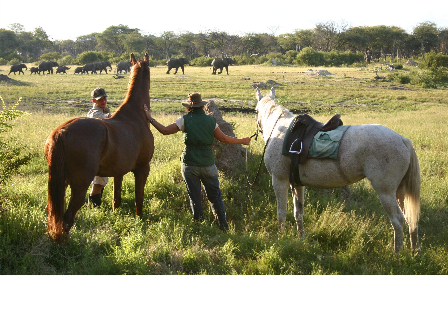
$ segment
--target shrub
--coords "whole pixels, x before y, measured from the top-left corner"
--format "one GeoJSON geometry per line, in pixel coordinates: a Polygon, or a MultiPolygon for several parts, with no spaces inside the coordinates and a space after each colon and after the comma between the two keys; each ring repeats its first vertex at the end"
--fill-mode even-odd
{"type": "Polygon", "coordinates": [[[302,49],[298,55],[297,54],[296,60],[299,65],[317,66],[321,66],[325,64],[325,58],[323,53],[315,50],[311,47],[307,47],[303,49],[302,49]]]}
{"type": "Polygon", "coordinates": [[[76,59],[76,64],[83,64],[97,62],[102,60],[102,55],[98,52],[92,51],[88,51],[80,54],[76,59]]]}
{"type": "Polygon", "coordinates": [[[0,58],[0,65],[5,65],[9,62],[5,59],[3,58],[0,58]]]}
{"type": "Polygon", "coordinates": [[[12,59],[7,63],[10,65],[14,65],[21,64],[21,62],[18,58],[14,58],[12,59]]]}
{"type": "Polygon", "coordinates": [[[61,55],[57,52],[47,52],[49,53],[42,54],[40,58],[43,61],[56,61],[60,59],[61,57],[61,55]]]}
{"type": "Polygon", "coordinates": [[[399,72],[393,72],[389,74],[388,74],[387,78],[392,81],[399,84],[407,84],[411,83],[411,76],[410,76],[407,74],[399,72]]]}
{"type": "MultiPolygon", "coordinates": [[[[31,159],[31,154],[23,154],[24,146],[18,146],[9,141],[5,142],[0,139],[0,184],[4,183],[10,176],[18,170],[20,166],[28,163],[31,159]]],[[[2,102],[3,109],[0,113],[0,134],[9,131],[12,127],[11,123],[26,113],[15,109],[20,104],[21,97],[16,104],[9,107],[6,106],[1,96],[0,98],[2,102]]]]}
{"type": "Polygon", "coordinates": [[[211,64],[213,60],[213,58],[209,57],[202,56],[197,58],[196,58],[190,61],[190,65],[195,66],[211,66],[211,64]]]}
{"type": "Polygon", "coordinates": [[[433,52],[431,52],[426,54],[424,59],[423,61],[419,63],[422,68],[428,69],[432,69],[434,70],[438,68],[447,68],[448,66],[448,55],[444,55],[433,52]]]}

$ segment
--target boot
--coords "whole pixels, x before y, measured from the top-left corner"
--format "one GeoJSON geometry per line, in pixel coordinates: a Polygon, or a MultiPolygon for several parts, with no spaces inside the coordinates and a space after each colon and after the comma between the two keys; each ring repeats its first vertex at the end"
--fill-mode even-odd
{"type": "Polygon", "coordinates": [[[101,205],[102,201],[101,202],[102,196],[101,192],[100,194],[93,195],[89,195],[89,203],[92,203],[93,207],[99,207],[101,205]]]}

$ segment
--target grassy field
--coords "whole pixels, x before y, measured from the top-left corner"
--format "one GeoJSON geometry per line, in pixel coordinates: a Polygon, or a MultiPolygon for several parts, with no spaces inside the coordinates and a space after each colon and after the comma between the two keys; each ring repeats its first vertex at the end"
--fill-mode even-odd
{"type": "MultiPolygon", "coordinates": [[[[376,74],[373,68],[326,68],[332,75],[325,77],[307,76],[305,67],[231,66],[228,75],[211,75],[211,68],[187,67],[184,74],[166,75],[166,67],[151,68],[151,103],[154,116],[163,124],[171,123],[184,111],[180,103],[190,92],[199,91],[205,99],[213,99],[222,111],[225,120],[232,123],[238,137],[251,136],[255,130],[255,94],[252,84],[273,81],[276,87],[276,97],[281,104],[297,112],[306,112],[322,122],[335,113],[340,113],[345,124],[377,123],[382,124],[411,139],[420,161],[422,184],[422,213],[419,225],[421,255],[413,256],[409,248],[409,235],[405,233],[405,249],[397,256],[393,251],[393,230],[376,194],[367,180],[351,185],[349,195],[340,189],[328,190],[306,189],[305,238],[300,239],[291,227],[283,235],[278,235],[275,198],[269,176],[264,167],[254,189],[247,188],[245,172],[236,172],[231,176],[222,173],[221,185],[231,229],[227,234],[219,231],[207,204],[203,223],[192,222],[186,191],[180,173],[179,157],[183,146],[181,133],[166,138],[155,131],[155,153],[146,187],[143,219],[134,218],[133,174],[126,175],[123,187],[123,204],[116,212],[111,209],[112,183],[106,186],[101,209],[82,208],[78,213],[69,240],[61,245],[51,242],[46,235],[47,168],[42,147],[51,130],[67,119],[85,115],[91,105],[90,91],[97,86],[105,88],[109,96],[109,105],[113,111],[120,105],[126,92],[127,79],[114,79],[112,74],[90,75],[73,75],[74,66],[68,74],[40,75],[10,75],[11,82],[0,82],[0,95],[9,106],[22,97],[19,109],[29,112],[5,137],[26,145],[35,158],[0,189],[2,204],[0,215],[0,274],[448,274],[448,190],[447,169],[448,165],[447,116],[448,93],[446,88],[426,89],[374,79],[376,74]]],[[[260,160],[264,143],[260,139],[250,144],[250,171],[253,176],[260,160]]],[[[293,224],[292,203],[290,199],[288,221],[293,224]]],[[[0,65],[0,74],[8,74],[9,67],[0,65]]],[[[385,70],[378,75],[387,76],[385,70]]]]}

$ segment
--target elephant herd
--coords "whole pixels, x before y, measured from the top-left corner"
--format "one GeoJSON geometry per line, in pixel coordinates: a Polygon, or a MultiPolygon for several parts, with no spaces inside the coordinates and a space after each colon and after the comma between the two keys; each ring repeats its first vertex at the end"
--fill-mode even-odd
{"type": "MultiPolygon", "coordinates": [[[[42,73],[53,74],[53,68],[57,67],[56,74],[61,73],[66,74],[70,68],[66,66],[60,66],[57,62],[51,61],[46,62],[41,62],[38,67],[30,67],[30,74],[38,74],[42,73]]],[[[78,67],[74,70],[74,74],[97,73],[98,70],[101,74],[104,69],[106,75],[108,66],[111,72],[112,71],[112,67],[109,61],[103,61],[101,62],[88,63],[83,66],[78,67]]],[[[211,64],[213,68],[212,74],[215,75],[217,70],[221,70],[217,73],[220,75],[225,67],[228,76],[228,66],[236,62],[230,58],[215,58],[211,64]]],[[[175,75],[180,67],[184,75],[184,65],[190,65],[186,58],[171,58],[165,63],[168,67],[167,74],[169,74],[171,69],[175,69],[175,75]]],[[[131,64],[130,62],[119,62],[117,65],[117,73],[125,72],[126,73],[130,72],[131,64]]],[[[18,64],[16,65],[12,65],[8,74],[12,73],[16,74],[16,72],[24,74],[23,69],[29,70],[25,64],[18,64]]]]}

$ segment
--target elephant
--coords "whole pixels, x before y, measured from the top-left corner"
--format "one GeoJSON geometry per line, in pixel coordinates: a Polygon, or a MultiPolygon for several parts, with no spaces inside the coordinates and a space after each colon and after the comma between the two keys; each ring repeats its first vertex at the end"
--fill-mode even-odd
{"type": "Polygon", "coordinates": [[[223,70],[223,68],[225,68],[228,76],[228,66],[232,64],[235,64],[235,61],[233,59],[229,58],[216,58],[212,61],[211,65],[213,66],[213,70],[212,74],[215,75],[217,69],[220,69],[220,73],[219,71],[218,74],[221,74],[223,70]]]}
{"type": "Polygon", "coordinates": [[[34,74],[39,74],[40,76],[40,72],[38,67],[31,67],[30,69],[31,75],[34,74]]]}
{"type": "Polygon", "coordinates": [[[81,73],[81,74],[85,73],[84,67],[83,66],[81,67],[77,67],[74,72],[74,74],[81,73]]]}
{"type": "Polygon", "coordinates": [[[96,67],[95,63],[88,63],[83,66],[85,74],[86,73],[89,73],[87,72],[91,71],[91,74],[96,73],[96,67]]]}
{"type": "Polygon", "coordinates": [[[187,59],[185,58],[181,58],[177,59],[173,58],[170,58],[166,63],[167,67],[168,65],[168,71],[165,73],[169,74],[171,69],[175,68],[176,69],[174,73],[175,74],[177,73],[179,66],[182,70],[183,75],[184,73],[184,65],[190,65],[187,59]]]}
{"type": "Polygon", "coordinates": [[[123,71],[126,73],[130,71],[131,63],[132,62],[126,62],[122,61],[117,64],[117,73],[119,73],[123,71]]]}
{"type": "Polygon", "coordinates": [[[59,65],[57,62],[53,61],[49,61],[47,62],[41,62],[39,65],[39,72],[43,72],[45,75],[45,72],[46,70],[48,74],[53,74],[53,67],[58,67],[59,65]]]}
{"type": "Polygon", "coordinates": [[[107,67],[111,68],[110,69],[110,71],[112,71],[112,67],[109,61],[103,61],[101,62],[96,62],[94,63],[96,70],[100,70],[100,75],[104,69],[107,75],[107,67]]]}
{"type": "Polygon", "coordinates": [[[62,73],[66,74],[66,70],[69,70],[70,68],[71,67],[63,66],[59,66],[56,71],[56,75],[58,73],[62,73]]]}
{"type": "Polygon", "coordinates": [[[24,74],[23,70],[22,70],[23,68],[27,69],[27,66],[24,64],[18,64],[16,65],[12,65],[10,69],[10,73],[9,71],[8,75],[12,72],[13,72],[15,76],[16,72],[18,72],[20,76],[20,73],[24,74]]]}

